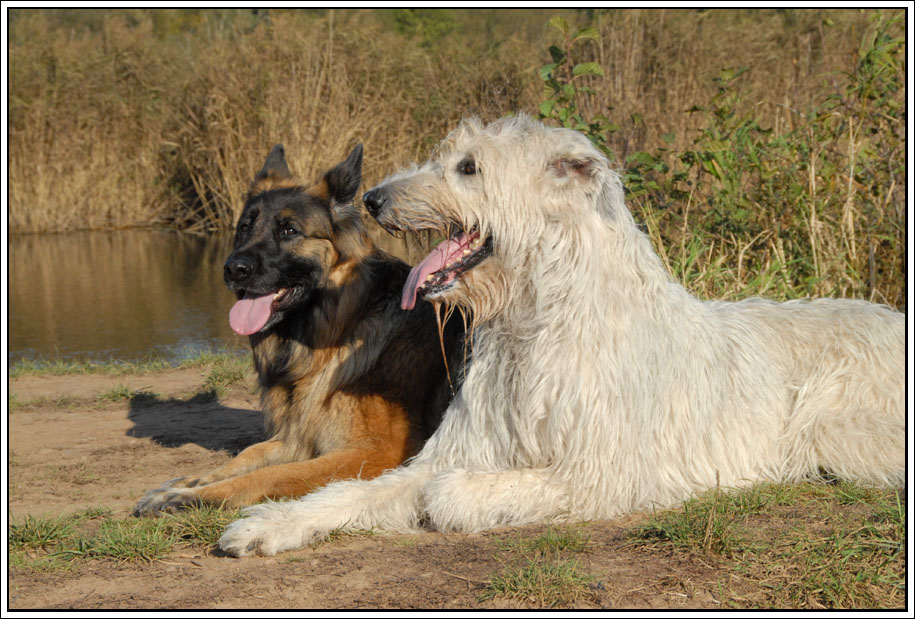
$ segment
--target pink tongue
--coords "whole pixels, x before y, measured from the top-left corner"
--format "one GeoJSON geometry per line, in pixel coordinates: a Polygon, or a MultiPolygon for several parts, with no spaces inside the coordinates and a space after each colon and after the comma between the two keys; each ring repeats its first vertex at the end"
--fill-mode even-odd
{"type": "Polygon", "coordinates": [[[424,284],[427,277],[431,274],[442,269],[448,262],[462,255],[463,251],[470,245],[471,240],[464,232],[455,237],[442,242],[424,259],[411,270],[403,289],[401,307],[406,311],[414,308],[418,290],[424,284]]]}
{"type": "Polygon", "coordinates": [[[271,306],[274,293],[270,293],[262,296],[256,296],[246,293],[245,297],[237,302],[230,311],[229,320],[231,328],[239,335],[249,335],[257,332],[266,324],[271,314],[271,306]]]}

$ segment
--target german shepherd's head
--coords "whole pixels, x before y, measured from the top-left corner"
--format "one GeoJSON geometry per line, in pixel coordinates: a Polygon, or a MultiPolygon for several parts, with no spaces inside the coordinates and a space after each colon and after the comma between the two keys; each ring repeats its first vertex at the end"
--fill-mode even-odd
{"type": "Polygon", "coordinates": [[[240,336],[266,333],[287,318],[315,304],[328,289],[340,285],[349,272],[348,265],[368,251],[363,224],[353,200],[360,183],[363,151],[361,143],[352,152],[347,159],[329,171],[315,184],[305,185],[293,177],[286,162],[283,145],[276,145],[268,156],[262,170],[256,175],[237,225],[233,249],[224,266],[224,281],[239,300],[230,312],[230,325],[240,336]]]}

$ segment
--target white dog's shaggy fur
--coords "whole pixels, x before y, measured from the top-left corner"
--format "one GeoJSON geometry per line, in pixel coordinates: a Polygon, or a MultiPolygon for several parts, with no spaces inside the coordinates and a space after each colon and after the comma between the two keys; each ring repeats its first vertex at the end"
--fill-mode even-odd
{"type": "Polygon", "coordinates": [[[337,528],[412,530],[424,525],[447,531],[475,531],[501,525],[609,518],[636,510],[668,506],[716,485],[736,487],[764,480],[794,481],[816,476],[822,468],[843,479],[879,486],[905,483],[904,316],[883,306],[852,300],[701,302],[672,280],[624,204],[622,184],[603,156],[580,134],[516,116],[485,126],[469,120],[453,131],[427,165],[392,177],[376,190],[384,193],[378,219],[389,228],[458,226],[492,238],[493,254],[462,275],[452,288],[426,297],[470,307],[475,320],[473,357],[462,386],[438,430],[413,462],[370,481],[340,481],[295,502],[258,505],[227,529],[219,545],[234,555],[271,554],[307,544],[337,528]]]}

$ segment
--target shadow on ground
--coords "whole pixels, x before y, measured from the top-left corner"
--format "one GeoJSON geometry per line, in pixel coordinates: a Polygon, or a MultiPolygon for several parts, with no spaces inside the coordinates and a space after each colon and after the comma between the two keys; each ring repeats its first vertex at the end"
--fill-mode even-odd
{"type": "Polygon", "coordinates": [[[186,444],[195,444],[213,451],[227,451],[234,454],[254,443],[265,440],[262,413],[258,410],[231,408],[220,403],[213,393],[203,392],[188,399],[164,398],[140,392],[135,394],[130,400],[128,419],[135,425],[126,433],[133,438],[150,438],[156,443],[165,447],[179,447],[186,444]]]}

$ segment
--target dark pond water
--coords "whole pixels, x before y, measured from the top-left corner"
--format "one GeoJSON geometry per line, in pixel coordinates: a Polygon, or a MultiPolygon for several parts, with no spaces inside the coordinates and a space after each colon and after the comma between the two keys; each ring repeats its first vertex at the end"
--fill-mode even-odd
{"type": "Polygon", "coordinates": [[[228,325],[228,312],[234,300],[222,282],[222,267],[231,247],[230,234],[201,237],[166,231],[135,230],[108,232],[91,232],[13,237],[9,238],[9,362],[25,359],[138,360],[152,357],[178,361],[204,349],[246,349],[248,340],[233,334],[228,325]]]}

